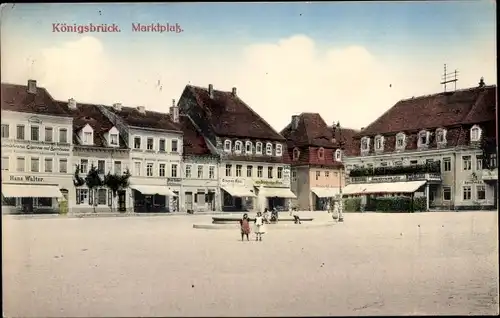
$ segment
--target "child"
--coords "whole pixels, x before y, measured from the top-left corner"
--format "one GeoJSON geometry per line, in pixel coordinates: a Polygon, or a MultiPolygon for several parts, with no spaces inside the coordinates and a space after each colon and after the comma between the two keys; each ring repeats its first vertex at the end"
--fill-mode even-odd
{"type": "Polygon", "coordinates": [[[262,214],[261,212],[258,212],[254,224],[255,222],[256,228],[255,232],[256,234],[256,241],[262,241],[262,234],[264,233],[263,229],[264,223],[263,219],[262,214]]]}
{"type": "Polygon", "coordinates": [[[242,241],[244,240],[244,236],[246,236],[248,242],[249,240],[250,226],[249,222],[248,215],[249,214],[245,213],[240,221],[241,237],[242,241]]]}

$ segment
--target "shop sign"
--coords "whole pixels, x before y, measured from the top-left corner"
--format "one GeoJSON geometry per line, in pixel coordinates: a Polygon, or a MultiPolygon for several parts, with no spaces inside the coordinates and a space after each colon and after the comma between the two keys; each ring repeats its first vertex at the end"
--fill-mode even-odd
{"type": "Polygon", "coordinates": [[[31,176],[27,175],[29,176],[10,176],[10,181],[25,182],[43,182],[44,180],[44,178],[35,176],[31,176]]]}
{"type": "Polygon", "coordinates": [[[174,186],[179,186],[181,185],[182,179],[180,178],[167,178],[167,185],[174,186]]]}
{"type": "Polygon", "coordinates": [[[4,148],[12,148],[29,150],[46,151],[56,152],[58,151],[65,152],[69,152],[71,148],[67,147],[62,147],[54,145],[33,144],[16,144],[12,143],[10,144],[2,144],[3,149],[4,148]]]}
{"type": "Polygon", "coordinates": [[[243,185],[245,183],[243,179],[235,178],[222,178],[221,180],[221,184],[224,185],[243,185]]]}
{"type": "Polygon", "coordinates": [[[405,175],[400,175],[402,176],[375,176],[371,178],[371,181],[376,182],[395,182],[406,181],[406,179],[407,179],[405,175]]]}
{"type": "Polygon", "coordinates": [[[281,185],[284,183],[281,181],[275,180],[277,181],[271,180],[257,180],[256,182],[255,180],[255,185],[258,186],[262,185],[267,186],[272,186],[281,185]]]}
{"type": "Polygon", "coordinates": [[[467,180],[469,181],[464,181],[464,184],[467,185],[479,184],[483,184],[485,183],[481,180],[467,180]]]}

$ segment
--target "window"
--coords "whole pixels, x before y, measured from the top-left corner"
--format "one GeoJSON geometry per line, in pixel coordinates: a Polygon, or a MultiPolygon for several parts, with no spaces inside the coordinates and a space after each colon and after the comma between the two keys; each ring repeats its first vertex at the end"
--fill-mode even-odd
{"type": "Polygon", "coordinates": [[[485,186],[483,185],[476,185],[476,196],[477,200],[484,200],[486,199],[485,186]]]}
{"type": "Polygon", "coordinates": [[[227,164],[226,165],[226,176],[231,176],[232,166],[233,165],[227,164]]]}
{"type": "Polygon", "coordinates": [[[405,147],[405,140],[406,136],[405,134],[401,132],[396,135],[396,149],[399,150],[403,150],[405,147]]]}
{"type": "Polygon", "coordinates": [[[166,165],[164,163],[160,163],[159,166],[159,176],[161,177],[165,177],[166,175],[166,165]]]}
{"type": "Polygon", "coordinates": [[[257,176],[258,178],[262,178],[263,176],[263,166],[258,166],[257,169],[257,176]]]}
{"type": "Polygon", "coordinates": [[[34,204],[39,207],[52,207],[52,198],[40,197],[36,198],[34,198],[34,204]]]}
{"type": "Polygon", "coordinates": [[[273,148],[271,143],[267,143],[266,146],[266,155],[271,156],[272,154],[272,152],[273,148]]]}
{"type": "Polygon", "coordinates": [[[140,149],[141,147],[141,137],[134,137],[134,149],[140,149]]]}
{"type": "Polygon", "coordinates": [[[186,165],[185,168],[185,178],[191,178],[191,165],[186,165]]]}
{"type": "Polygon", "coordinates": [[[67,140],[67,129],[63,128],[59,130],[59,143],[65,143],[69,142],[67,140]]]}
{"type": "Polygon", "coordinates": [[[7,124],[2,124],[1,127],[1,138],[9,138],[9,125],[7,124]]]}
{"type": "Polygon", "coordinates": [[[23,125],[17,125],[17,131],[16,135],[18,140],[24,140],[25,138],[25,126],[23,125]]]}
{"type": "Polygon", "coordinates": [[[242,142],[240,141],[236,141],[235,144],[235,152],[237,153],[241,153],[242,151],[242,142]]]}
{"type": "Polygon", "coordinates": [[[245,145],[245,151],[247,154],[251,154],[252,152],[252,143],[251,141],[247,141],[245,145]]]}
{"type": "Polygon", "coordinates": [[[209,169],[209,177],[210,179],[214,179],[215,177],[215,168],[214,166],[210,166],[209,169]]]}
{"type": "Polygon", "coordinates": [[[445,158],[443,158],[443,170],[446,172],[451,171],[451,158],[447,157],[445,158]]]}
{"type": "Polygon", "coordinates": [[[146,168],[146,176],[148,177],[152,177],[153,175],[153,168],[154,164],[152,163],[147,163],[146,168]]]}
{"type": "Polygon", "coordinates": [[[483,160],[482,156],[476,156],[476,170],[480,170],[479,171],[483,169],[482,166],[483,160]]]}
{"type": "Polygon", "coordinates": [[[497,155],[495,154],[490,154],[490,167],[492,167],[496,168],[497,166],[497,155]]]}
{"type": "Polygon", "coordinates": [[[318,158],[321,160],[325,159],[324,158],[324,148],[319,148],[318,153],[318,158]]]}
{"type": "Polygon", "coordinates": [[[403,166],[403,162],[401,161],[395,161],[394,164],[394,166],[403,166]]]}
{"type": "Polygon", "coordinates": [[[297,181],[297,172],[296,170],[292,170],[292,181],[295,182],[297,181]]]}
{"type": "Polygon", "coordinates": [[[178,140],[172,140],[171,149],[172,152],[178,152],[178,140]]]}
{"type": "Polygon", "coordinates": [[[280,144],[276,144],[276,156],[280,157],[281,155],[282,157],[282,145],[280,144]]]}
{"type": "Polygon", "coordinates": [[[113,145],[118,145],[118,134],[110,134],[110,144],[113,145]]]}
{"type": "Polygon", "coordinates": [[[114,173],[120,175],[121,175],[122,171],[122,166],[121,161],[115,161],[114,164],[114,173]]]}
{"type": "Polygon", "coordinates": [[[147,150],[153,150],[154,139],[152,138],[147,138],[147,150]]]}
{"type": "Polygon", "coordinates": [[[67,159],[60,159],[59,162],[59,172],[62,173],[67,173],[67,159]]]}
{"type": "Polygon", "coordinates": [[[377,136],[375,139],[375,149],[377,150],[379,150],[383,149],[383,136],[377,136]]]}
{"type": "Polygon", "coordinates": [[[247,177],[252,177],[253,166],[249,165],[248,167],[247,165],[247,177]]]}
{"type": "Polygon", "coordinates": [[[241,177],[242,175],[242,165],[236,165],[236,177],[241,177]]]}
{"type": "Polygon", "coordinates": [[[326,178],[329,178],[329,171],[325,171],[324,173],[326,178]]]}
{"type": "Polygon", "coordinates": [[[171,167],[171,177],[175,177],[173,178],[177,177],[177,164],[172,164],[171,167]]]}
{"type": "Polygon", "coordinates": [[[140,176],[141,174],[141,162],[135,162],[134,165],[134,172],[136,176],[140,176]]]}
{"type": "Polygon", "coordinates": [[[53,128],[51,127],[45,127],[45,142],[52,142],[53,140],[53,128]]]}
{"type": "Polygon", "coordinates": [[[88,189],[76,189],[76,204],[84,204],[87,200],[87,203],[89,198],[88,195],[88,189]]]}
{"type": "Polygon", "coordinates": [[[417,165],[418,164],[418,160],[411,160],[410,163],[410,165],[417,165]]]}
{"type": "Polygon", "coordinates": [[[34,172],[39,172],[40,166],[39,158],[32,157],[31,160],[31,171],[34,172]]]}
{"type": "Polygon", "coordinates": [[[463,189],[463,199],[464,201],[468,200],[471,200],[471,186],[464,186],[463,189]]]}
{"type": "Polygon", "coordinates": [[[335,161],[340,162],[342,161],[342,150],[338,149],[335,152],[335,161]]]}
{"type": "Polygon", "coordinates": [[[51,158],[45,158],[45,162],[44,169],[45,172],[53,172],[53,159],[51,158]]]}
{"type": "Polygon", "coordinates": [[[271,179],[273,178],[273,167],[268,167],[268,178],[271,179]]]}
{"type": "Polygon", "coordinates": [[[224,151],[229,152],[231,151],[231,141],[229,140],[225,140],[224,145],[224,151]]]}
{"type": "Polygon", "coordinates": [[[203,177],[204,171],[202,170],[204,170],[202,165],[198,165],[197,168],[197,175],[199,179],[202,179],[203,177]]]}
{"type": "Polygon", "coordinates": [[[361,140],[361,150],[364,151],[368,151],[369,149],[370,143],[370,139],[367,137],[363,137],[361,140]]]}
{"type": "Polygon", "coordinates": [[[451,199],[451,187],[443,187],[443,200],[446,201],[450,201],[451,199]]]}
{"type": "Polygon", "coordinates": [[[100,205],[106,205],[107,203],[107,190],[102,188],[97,190],[97,204],[100,205]]]}
{"type": "Polygon", "coordinates": [[[88,169],[88,160],[86,159],[81,159],[80,166],[80,172],[86,174],[88,169]]]}
{"type": "Polygon", "coordinates": [[[439,145],[440,144],[446,143],[446,130],[444,129],[437,129],[436,132],[436,141],[439,145]]]}
{"type": "Polygon", "coordinates": [[[161,152],[165,152],[166,145],[165,144],[165,139],[160,139],[159,142],[159,151],[161,152]]]}
{"type": "Polygon", "coordinates": [[[105,160],[98,160],[97,167],[98,173],[101,174],[105,174],[105,160]]]}
{"type": "Polygon", "coordinates": [[[9,157],[2,157],[2,161],[1,162],[2,166],[2,170],[4,170],[8,171],[9,169],[9,157]]]}
{"type": "Polygon", "coordinates": [[[39,127],[37,126],[32,126],[30,127],[31,129],[31,140],[34,141],[39,141],[39,127]]]}
{"type": "Polygon", "coordinates": [[[282,179],[283,177],[283,167],[278,167],[277,170],[277,177],[278,179],[282,179]]]}
{"type": "Polygon", "coordinates": [[[428,141],[428,132],[424,131],[421,131],[419,134],[418,144],[419,146],[423,146],[427,145],[428,141]]]}
{"type": "Polygon", "coordinates": [[[93,144],[92,137],[92,132],[84,132],[84,143],[88,145],[89,145],[93,144]]]}
{"type": "Polygon", "coordinates": [[[17,158],[16,167],[16,171],[20,172],[24,172],[25,170],[25,159],[26,158],[20,157],[17,158]]]}
{"type": "Polygon", "coordinates": [[[462,161],[463,171],[466,171],[471,170],[471,156],[462,156],[462,161]]]}
{"type": "Polygon", "coordinates": [[[300,153],[299,149],[298,148],[294,148],[293,151],[293,157],[292,157],[294,161],[297,161],[299,159],[300,153]]]}
{"type": "Polygon", "coordinates": [[[434,161],[433,159],[426,159],[425,164],[428,165],[432,164],[434,161]]]}
{"type": "Polygon", "coordinates": [[[470,139],[472,142],[476,142],[480,140],[481,136],[481,129],[476,125],[475,125],[471,128],[470,135],[470,139]]]}
{"type": "Polygon", "coordinates": [[[262,154],[262,144],[261,142],[257,142],[256,145],[256,154],[262,154]]]}
{"type": "Polygon", "coordinates": [[[319,180],[320,176],[320,171],[316,171],[316,180],[319,180]]]}

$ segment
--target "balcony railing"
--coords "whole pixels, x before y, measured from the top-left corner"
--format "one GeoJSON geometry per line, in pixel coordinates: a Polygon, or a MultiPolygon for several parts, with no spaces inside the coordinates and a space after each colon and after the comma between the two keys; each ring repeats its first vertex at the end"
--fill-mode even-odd
{"type": "Polygon", "coordinates": [[[373,183],[392,182],[415,181],[441,181],[441,175],[437,173],[422,173],[420,174],[411,174],[397,175],[375,176],[370,176],[350,177],[347,183],[373,183]]]}
{"type": "Polygon", "coordinates": [[[482,180],[485,181],[491,181],[498,180],[498,168],[497,168],[490,170],[486,170],[486,169],[482,171],[482,180]]]}
{"type": "Polygon", "coordinates": [[[349,176],[352,177],[385,176],[403,175],[418,174],[427,174],[425,173],[440,174],[441,172],[441,161],[435,161],[427,164],[420,165],[402,166],[381,167],[371,168],[357,168],[350,171],[349,176]]]}

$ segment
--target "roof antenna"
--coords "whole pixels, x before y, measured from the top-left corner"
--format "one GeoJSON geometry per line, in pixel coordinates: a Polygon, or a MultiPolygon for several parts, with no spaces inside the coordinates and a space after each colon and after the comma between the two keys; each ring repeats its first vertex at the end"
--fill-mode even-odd
{"type": "Polygon", "coordinates": [[[444,92],[446,92],[448,82],[449,83],[454,83],[454,89],[456,92],[456,84],[458,80],[457,77],[458,71],[456,70],[453,72],[447,73],[447,66],[448,65],[444,64],[444,73],[442,77],[442,82],[439,84],[442,84],[444,87],[444,92]]]}

